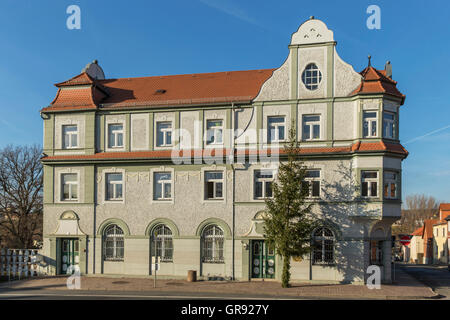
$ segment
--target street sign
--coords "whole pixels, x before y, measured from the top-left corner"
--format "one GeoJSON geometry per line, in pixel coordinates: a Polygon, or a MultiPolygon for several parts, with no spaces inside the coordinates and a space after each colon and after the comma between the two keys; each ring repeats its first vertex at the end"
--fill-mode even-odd
{"type": "Polygon", "coordinates": [[[401,236],[400,239],[400,243],[406,246],[410,244],[411,238],[409,235],[403,235],[405,236],[401,236]]]}

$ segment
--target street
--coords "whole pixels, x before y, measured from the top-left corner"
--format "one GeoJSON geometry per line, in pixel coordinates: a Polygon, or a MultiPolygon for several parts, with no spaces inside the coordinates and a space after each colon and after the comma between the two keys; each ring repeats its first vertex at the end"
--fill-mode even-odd
{"type": "Polygon", "coordinates": [[[407,273],[412,276],[419,281],[423,283],[433,289],[436,293],[445,297],[445,299],[450,299],[450,272],[447,267],[428,265],[397,264],[397,266],[407,273]]]}

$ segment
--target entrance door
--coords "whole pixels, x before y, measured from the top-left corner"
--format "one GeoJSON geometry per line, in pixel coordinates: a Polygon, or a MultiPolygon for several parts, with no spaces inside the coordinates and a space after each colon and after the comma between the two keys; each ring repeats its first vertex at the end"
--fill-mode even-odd
{"type": "Polygon", "coordinates": [[[61,241],[61,255],[62,259],[61,264],[61,274],[72,274],[76,271],[80,272],[79,271],[79,240],[75,239],[63,238],[61,241]]]}
{"type": "Polygon", "coordinates": [[[275,278],[275,254],[274,250],[268,247],[264,240],[252,240],[251,257],[251,268],[252,278],[275,278]]]}

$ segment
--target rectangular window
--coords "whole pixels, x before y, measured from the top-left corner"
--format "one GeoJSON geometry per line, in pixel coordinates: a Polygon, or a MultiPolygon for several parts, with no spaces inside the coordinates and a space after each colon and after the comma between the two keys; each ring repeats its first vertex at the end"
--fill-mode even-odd
{"type": "Polygon", "coordinates": [[[207,120],[207,142],[206,140],[207,145],[219,145],[223,144],[223,121],[221,120],[207,120]]]}
{"type": "Polygon", "coordinates": [[[122,173],[107,173],[106,176],[106,200],[122,200],[123,198],[123,180],[122,173]]]}
{"type": "Polygon", "coordinates": [[[376,171],[362,171],[361,174],[361,195],[364,197],[377,197],[378,195],[378,172],[376,171]]]}
{"type": "Polygon", "coordinates": [[[208,199],[223,199],[223,172],[205,172],[205,198],[208,199]]]}
{"type": "Polygon", "coordinates": [[[75,125],[63,125],[62,128],[63,141],[62,146],[65,149],[74,148],[78,147],[78,135],[77,126],[75,125]]]}
{"type": "Polygon", "coordinates": [[[268,117],[268,143],[279,142],[284,141],[285,139],[285,117],[280,117],[276,116],[278,117],[268,117]]]}
{"type": "Polygon", "coordinates": [[[172,123],[170,122],[157,122],[157,146],[159,147],[172,146],[172,123]]]}
{"type": "Polygon", "coordinates": [[[261,199],[268,198],[272,197],[272,184],[274,179],[273,172],[272,170],[255,170],[254,175],[255,175],[254,180],[254,198],[257,199],[261,199]]]}
{"type": "Polygon", "coordinates": [[[123,124],[109,124],[108,127],[108,147],[111,148],[122,148],[123,146],[123,124]]]}
{"type": "Polygon", "coordinates": [[[320,197],[320,170],[307,170],[306,173],[304,180],[302,184],[303,188],[305,188],[308,194],[308,197],[320,197]]]}
{"type": "Polygon", "coordinates": [[[320,139],[320,116],[318,115],[304,115],[303,118],[303,140],[316,140],[320,139]]]}
{"type": "Polygon", "coordinates": [[[62,188],[63,192],[62,193],[62,199],[60,199],[64,201],[77,200],[78,198],[78,187],[77,174],[62,174],[61,176],[62,188]]]}
{"type": "Polygon", "coordinates": [[[168,200],[172,199],[172,186],[171,173],[154,173],[154,200],[168,200]]]}
{"type": "Polygon", "coordinates": [[[363,135],[365,138],[369,137],[376,137],[377,135],[377,112],[373,111],[369,112],[368,111],[364,111],[363,118],[363,135]]]}
{"type": "Polygon", "coordinates": [[[384,173],[384,197],[387,199],[397,199],[398,196],[397,193],[398,186],[397,188],[398,182],[398,174],[395,172],[389,172],[389,171],[384,173]]]}
{"type": "Polygon", "coordinates": [[[387,112],[383,112],[383,137],[386,138],[395,139],[396,137],[396,131],[395,133],[396,128],[395,121],[396,123],[395,114],[387,112]]]}

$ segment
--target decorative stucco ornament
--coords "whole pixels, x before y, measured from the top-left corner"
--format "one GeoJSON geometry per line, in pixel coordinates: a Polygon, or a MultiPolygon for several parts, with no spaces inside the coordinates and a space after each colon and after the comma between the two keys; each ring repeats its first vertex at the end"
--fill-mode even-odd
{"type": "Polygon", "coordinates": [[[312,17],[311,19],[303,23],[299,28],[292,36],[291,45],[296,45],[316,43],[329,42],[333,42],[334,40],[333,31],[329,30],[325,23],[312,17]]]}

